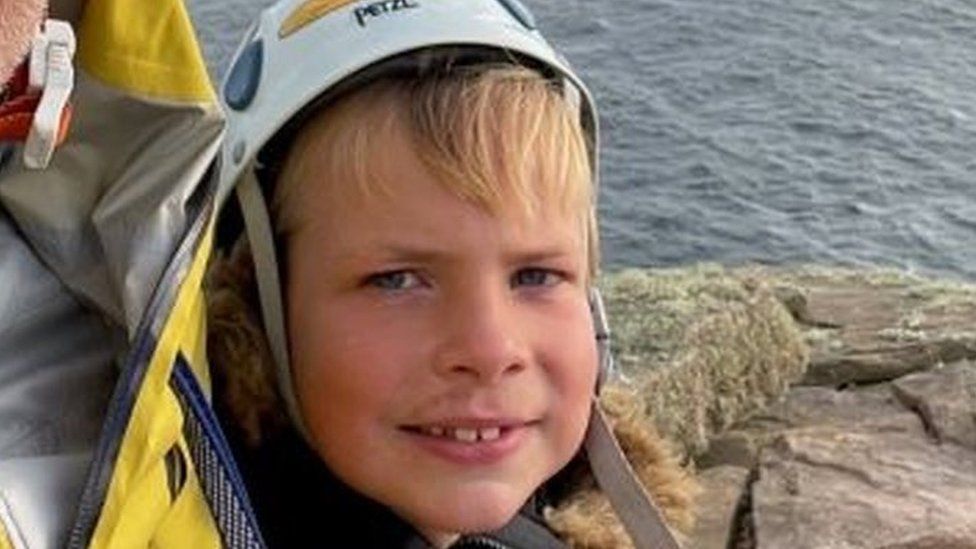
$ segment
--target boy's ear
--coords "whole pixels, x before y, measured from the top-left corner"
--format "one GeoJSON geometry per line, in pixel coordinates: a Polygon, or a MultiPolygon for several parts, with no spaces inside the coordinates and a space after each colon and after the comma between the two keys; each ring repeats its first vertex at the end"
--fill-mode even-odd
{"type": "Polygon", "coordinates": [[[599,290],[595,285],[589,288],[589,306],[593,321],[598,357],[598,370],[597,383],[594,393],[599,394],[601,387],[614,374],[614,365],[610,347],[611,339],[609,326],[602,297],[599,290]]]}

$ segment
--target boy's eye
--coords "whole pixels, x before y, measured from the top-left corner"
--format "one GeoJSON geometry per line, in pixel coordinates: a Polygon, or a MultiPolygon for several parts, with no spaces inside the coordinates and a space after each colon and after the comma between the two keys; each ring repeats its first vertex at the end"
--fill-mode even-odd
{"type": "Polygon", "coordinates": [[[366,280],[367,285],[383,290],[392,291],[399,291],[406,290],[421,286],[422,282],[416,274],[405,270],[394,271],[378,273],[369,276],[366,280]]]}
{"type": "Polygon", "coordinates": [[[523,268],[514,273],[511,280],[511,287],[528,286],[552,286],[560,282],[565,279],[564,275],[557,271],[551,269],[541,268],[523,268]]]}

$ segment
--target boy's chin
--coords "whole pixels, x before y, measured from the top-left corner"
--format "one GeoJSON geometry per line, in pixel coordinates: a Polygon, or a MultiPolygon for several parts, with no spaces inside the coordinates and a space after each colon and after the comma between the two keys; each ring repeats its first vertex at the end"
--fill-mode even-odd
{"type": "Polygon", "coordinates": [[[483,490],[459,490],[447,497],[440,498],[433,496],[419,508],[412,509],[402,515],[421,532],[426,534],[432,532],[465,534],[487,532],[501,528],[513,519],[530,495],[520,491],[501,489],[483,490]]]}

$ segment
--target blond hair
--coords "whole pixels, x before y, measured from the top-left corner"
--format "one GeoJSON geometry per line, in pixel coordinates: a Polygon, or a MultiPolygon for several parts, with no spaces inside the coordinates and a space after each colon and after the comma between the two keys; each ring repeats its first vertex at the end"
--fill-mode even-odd
{"type": "MultiPolygon", "coordinates": [[[[308,118],[291,145],[276,183],[270,211],[281,243],[302,226],[308,192],[320,192],[326,185],[331,199],[350,200],[391,192],[374,172],[376,164],[370,160],[391,131],[405,131],[418,158],[439,184],[454,194],[497,215],[534,215],[543,203],[578,217],[592,276],[597,262],[593,186],[587,139],[575,106],[565,99],[557,85],[524,66],[482,66],[456,69],[438,76],[412,79],[392,78],[378,80],[338,98],[308,118]],[[312,159],[317,168],[325,166],[325,172],[310,173],[312,159]]],[[[257,312],[252,263],[245,243],[239,242],[229,258],[215,257],[210,276],[208,353],[222,398],[218,405],[226,410],[247,442],[258,444],[264,431],[274,430],[285,422],[276,388],[273,363],[257,312]]]]}
{"type": "Polygon", "coordinates": [[[275,188],[272,210],[278,236],[286,238],[301,225],[301,212],[307,193],[318,189],[308,183],[314,179],[333,183],[330,194],[345,202],[374,195],[392,196],[377,168],[375,157],[392,132],[404,132],[420,162],[446,190],[495,214],[533,216],[542,204],[578,216],[587,246],[586,254],[592,276],[598,263],[593,207],[594,193],[588,138],[581,125],[577,106],[564,99],[560,86],[527,68],[513,65],[482,65],[455,69],[446,74],[417,79],[390,78],[378,80],[337,100],[310,118],[293,144],[275,188]],[[310,174],[312,163],[326,172],[310,174]]]}

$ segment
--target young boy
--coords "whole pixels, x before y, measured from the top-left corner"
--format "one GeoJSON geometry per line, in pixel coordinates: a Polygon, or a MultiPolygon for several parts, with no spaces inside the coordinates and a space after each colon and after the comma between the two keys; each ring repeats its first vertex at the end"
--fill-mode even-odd
{"type": "MultiPolygon", "coordinates": [[[[232,184],[251,177],[246,150],[257,150],[257,176],[269,197],[273,238],[264,243],[239,241],[230,259],[218,260],[212,268],[210,358],[217,376],[218,404],[235,438],[243,441],[242,466],[265,535],[272,546],[443,547],[560,547],[563,542],[542,522],[542,508],[569,501],[595,393],[600,366],[590,300],[597,255],[591,146],[575,83],[532,55],[542,42],[524,11],[510,1],[430,1],[335,7],[336,2],[285,2],[266,12],[258,31],[263,67],[273,67],[288,55],[290,34],[320,51],[291,58],[290,74],[326,83],[271,86],[267,73],[247,94],[249,45],[242,50],[227,87],[232,116],[225,159],[232,184]],[[314,55],[338,56],[377,41],[398,42],[362,61],[325,62],[314,55]],[[497,34],[496,44],[466,45],[465,32],[472,41],[497,34]],[[280,268],[264,262],[275,247],[280,268]]],[[[643,476],[653,476],[658,501],[675,524],[687,526],[687,480],[661,452],[657,440],[633,425],[628,449],[644,456],[643,476]]],[[[548,513],[550,525],[575,546],[619,546],[627,541],[619,526],[582,522],[570,511],[548,513]]],[[[253,208],[253,195],[242,199],[246,217],[253,208]]]]}

